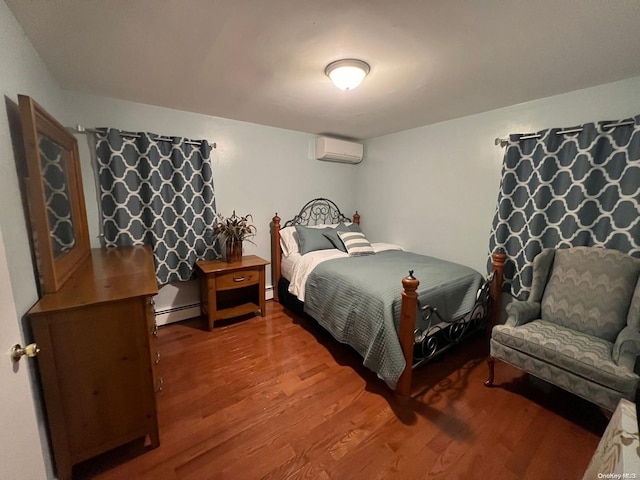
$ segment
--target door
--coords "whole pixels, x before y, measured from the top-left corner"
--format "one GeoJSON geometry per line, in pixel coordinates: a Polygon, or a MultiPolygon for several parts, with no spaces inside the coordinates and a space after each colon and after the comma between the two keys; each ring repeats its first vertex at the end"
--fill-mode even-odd
{"type": "Polygon", "coordinates": [[[18,317],[16,312],[6,259],[5,246],[0,227],[0,398],[0,478],[38,480],[46,478],[45,465],[38,428],[33,395],[30,380],[29,369],[34,368],[34,359],[24,357],[17,363],[12,360],[10,354],[11,347],[22,340],[18,317]]]}

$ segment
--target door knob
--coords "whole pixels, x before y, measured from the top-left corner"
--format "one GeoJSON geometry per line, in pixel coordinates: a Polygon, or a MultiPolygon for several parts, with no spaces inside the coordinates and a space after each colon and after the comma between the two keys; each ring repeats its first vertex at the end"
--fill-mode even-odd
{"type": "Polygon", "coordinates": [[[40,348],[38,347],[36,343],[32,343],[24,347],[24,348],[19,344],[14,345],[11,350],[11,356],[13,361],[17,362],[25,355],[29,357],[34,357],[40,352],[40,348]]]}

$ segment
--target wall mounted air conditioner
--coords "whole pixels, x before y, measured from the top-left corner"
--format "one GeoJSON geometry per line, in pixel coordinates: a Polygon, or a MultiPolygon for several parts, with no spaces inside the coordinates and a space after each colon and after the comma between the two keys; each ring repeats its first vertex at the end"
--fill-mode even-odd
{"type": "Polygon", "coordinates": [[[343,163],[356,164],[361,162],[363,158],[363,145],[359,143],[350,142],[327,137],[317,137],[315,145],[316,159],[343,163]]]}

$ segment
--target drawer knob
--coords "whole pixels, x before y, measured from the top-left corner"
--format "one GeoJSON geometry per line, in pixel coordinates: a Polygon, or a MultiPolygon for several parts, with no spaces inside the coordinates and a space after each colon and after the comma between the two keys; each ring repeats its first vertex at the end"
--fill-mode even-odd
{"type": "Polygon", "coordinates": [[[157,365],[159,364],[161,355],[159,349],[156,353],[155,364],[157,365]]]}
{"type": "Polygon", "coordinates": [[[158,335],[158,327],[157,323],[154,323],[154,326],[152,331],[152,335],[155,337],[159,336],[158,335]]]}
{"type": "Polygon", "coordinates": [[[159,377],[157,380],[156,386],[156,390],[157,392],[161,392],[163,391],[164,383],[163,377],[159,377]]]}
{"type": "Polygon", "coordinates": [[[244,276],[240,277],[234,277],[233,280],[235,282],[241,282],[245,280],[247,278],[244,276]]]}
{"type": "Polygon", "coordinates": [[[11,350],[11,357],[14,362],[18,362],[23,356],[34,357],[40,352],[40,348],[38,347],[36,343],[32,343],[24,347],[24,348],[19,344],[14,345],[11,350]]]}

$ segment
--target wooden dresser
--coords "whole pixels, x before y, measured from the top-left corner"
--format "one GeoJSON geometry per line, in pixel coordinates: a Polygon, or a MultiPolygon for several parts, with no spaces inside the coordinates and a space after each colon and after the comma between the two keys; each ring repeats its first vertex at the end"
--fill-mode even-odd
{"type": "Polygon", "coordinates": [[[162,381],[154,371],[159,358],[156,342],[156,330],[152,296],[158,293],[150,247],[121,247],[112,249],[92,249],[90,258],[81,265],[57,292],[44,295],[28,312],[35,340],[40,349],[37,359],[41,378],[52,445],[58,478],[70,479],[73,465],[135,439],[147,437],[153,447],[159,446],[159,438],[155,395],[162,387],[162,381]]]}

